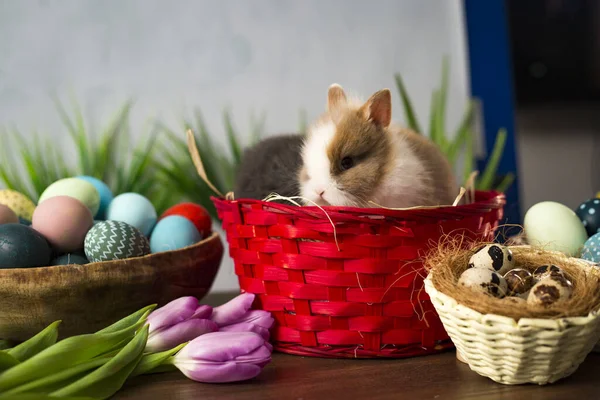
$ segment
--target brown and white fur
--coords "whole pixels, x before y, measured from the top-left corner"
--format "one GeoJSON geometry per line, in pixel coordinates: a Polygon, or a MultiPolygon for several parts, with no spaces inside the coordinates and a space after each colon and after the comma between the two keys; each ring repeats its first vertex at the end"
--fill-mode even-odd
{"type": "Polygon", "coordinates": [[[459,191],[449,163],[438,147],[424,136],[391,124],[391,94],[388,88],[374,93],[365,103],[347,97],[341,86],[334,84],[328,90],[327,112],[310,126],[302,151],[303,166],[299,174],[300,190],[306,204],[367,207],[377,205],[392,208],[401,208],[452,204],[459,191]]]}

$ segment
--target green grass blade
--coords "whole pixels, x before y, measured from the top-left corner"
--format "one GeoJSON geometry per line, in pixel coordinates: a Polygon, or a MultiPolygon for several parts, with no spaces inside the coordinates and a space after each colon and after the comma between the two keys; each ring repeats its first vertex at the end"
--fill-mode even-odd
{"type": "Polygon", "coordinates": [[[230,113],[226,109],[223,114],[223,118],[226,132],[231,154],[236,164],[241,162],[242,154],[241,147],[239,143],[238,136],[233,125],[230,113]]]}
{"type": "Polygon", "coordinates": [[[400,74],[395,74],[395,82],[401,98],[404,110],[405,118],[409,128],[418,133],[423,133],[419,124],[411,101],[401,76],[400,74]]]}
{"type": "Polygon", "coordinates": [[[89,159],[90,150],[88,145],[87,134],[83,120],[83,116],[79,107],[75,101],[73,101],[73,105],[75,116],[75,123],[71,118],[60,100],[55,96],[54,102],[58,113],[63,123],[66,127],[72,139],[78,153],[79,161],[79,173],[82,174],[89,175],[91,171],[89,159]]]}
{"type": "Polygon", "coordinates": [[[474,171],[475,167],[474,144],[474,140],[473,133],[469,127],[469,132],[467,136],[467,140],[465,144],[464,163],[463,178],[465,184],[469,178],[470,174],[474,171]]]}
{"type": "Polygon", "coordinates": [[[299,112],[299,133],[301,134],[305,134],[308,130],[308,119],[306,109],[302,108],[299,112]]]}
{"type": "Polygon", "coordinates": [[[430,105],[429,124],[429,138],[441,148],[441,144],[436,141],[438,135],[435,131],[437,128],[436,124],[436,120],[437,116],[436,115],[437,111],[438,97],[439,94],[437,90],[434,90],[432,93],[430,105]]]}
{"type": "Polygon", "coordinates": [[[449,143],[446,153],[446,155],[452,164],[454,164],[458,156],[460,151],[466,144],[469,139],[468,136],[472,133],[471,129],[473,118],[473,102],[469,101],[465,112],[462,120],[455,134],[455,136],[449,143]]]}
{"type": "Polygon", "coordinates": [[[448,61],[445,56],[442,63],[441,85],[437,93],[436,109],[434,121],[434,125],[435,127],[432,132],[432,140],[440,145],[440,146],[446,152],[447,142],[445,127],[445,120],[447,96],[448,84],[448,73],[449,75],[448,61]]]}
{"type": "Polygon", "coordinates": [[[58,336],[58,327],[62,321],[55,321],[43,330],[28,340],[7,351],[7,353],[16,358],[19,362],[23,362],[56,343],[58,336]]]}
{"type": "Polygon", "coordinates": [[[132,101],[127,101],[119,110],[109,125],[104,131],[100,139],[96,154],[96,162],[94,176],[104,181],[107,181],[112,169],[118,167],[118,156],[122,148],[118,147],[119,141],[119,136],[128,133],[127,126],[132,106],[132,101]]]}
{"type": "Polygon", "coordinates": [[[507,173],[502,180],[494,189],[495,190],[502,193],[505,193],[512,184],[513,184],[515,177],[513,173],[507,173]]]}
{"type": "Polygon", "coordinates": [[[496,175],[497,169],[503,153],[505,145],[507,134],[506,129],[500,129],[497,134],[491,155],[490,156],[487,163],[478,183],[478,188],[481,190],[490,190],[493,184],[496,175]]]}

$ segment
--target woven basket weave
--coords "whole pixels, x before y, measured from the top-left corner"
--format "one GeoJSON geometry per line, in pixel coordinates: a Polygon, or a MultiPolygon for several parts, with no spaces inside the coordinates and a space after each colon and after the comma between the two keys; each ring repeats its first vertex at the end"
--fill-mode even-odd
{"type": "Polygon", "coordinates": [[[397,358],[434,353],[453,346],[423,289],[424,272],[420,260],[431,245],[436,245],[444,233],[463,234],[475,240],[491,240],[503,213],[504,195],[494,192],[478,192],[474,204],[432,209],[397,210],[331,207],[299,207],[252,200],[235,200],[213,199],[227,236],[230,252],[242,290],[257,294],[255,307],[271,311],[277,321],[272,333],[276,350],[293,354],[328,357],[392,357],[397,358]]]}
{"type": "Polygon", "coordinates": [[[598,341],[600,337],[600,314],[595,311],[586,316],[557,319],[520,318],[518,322],[511,318],[492,314],[482,314],[458,303],[452,298],[436,290],[429,275],[425,281],[425,288],[448,333],[456,347],[459,355],[474,372],[503,384],[521,384],[525,383],[548,384],[570,375],[576,370],[598,341]]]}

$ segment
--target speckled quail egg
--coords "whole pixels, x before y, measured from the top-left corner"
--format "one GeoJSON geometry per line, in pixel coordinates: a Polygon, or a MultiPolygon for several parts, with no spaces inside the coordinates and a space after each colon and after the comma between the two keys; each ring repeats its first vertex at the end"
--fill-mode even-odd
{"type": "Polygon", "coordinates": [[[507,284],[505,279],[499,274],[491,270],[483,268],[469,268],[461,274],[458,283],[459,286],[468,287],[472,289],[495,297],[505,297],[507,290],[507,284]]]}
{"type": "Polygon", "coordinates": [[[477,250],[471,257],[469,261],[469,268],[482,268],[491,270],[503,275],[510,270],[513,269],[515,265],[513,256],[511,250],[506,247],[496,244],[488,244],[477,250]]]}
{"type": "Polygon", "coordinates": [[[559,274],[564,275],[564,273],[562,269],[555,265],[542,265],[534,270],[533,274],[533,278],[537,281],[541,280],[553,274],[559,274]]]}
{"type": "Polygon", "coordinates": [[[527,303],[534,306],[539,306],[548,307],[562,303],[566,301],[571,297],[572,291],[572,283],[563,275],[558,273],[554,273],[537,282],[531,289],[527,299],[527,303]]]}
{"type": "Polygon", "coordinates": [[[528,292],[535,283],[533,275],[528,271],[524,269],[520,268],[509,270],[504,276],[507,283],[508,290],[508,294],[512,296],[516,295],[520,295],[528,292]]]}

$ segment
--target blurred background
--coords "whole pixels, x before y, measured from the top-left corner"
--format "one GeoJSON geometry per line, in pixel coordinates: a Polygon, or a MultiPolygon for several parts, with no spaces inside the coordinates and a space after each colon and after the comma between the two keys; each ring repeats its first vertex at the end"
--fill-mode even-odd
{"type": "MultiPolygon", "coordinates": [[[[102,175],[102,165],[130,172],[115,179],[121,191],[144,188],[155,203],[169,204],[183,197],[210,205],[208,189],[195,175],[182,143],[186,126],[193,127],[223,192],[232,183],[238,152],[261,137],[287,132],[302,132],[307,123],[324,111],[327,87],[335,82],[364,96],[384,87],[393,89],[393,118],[432,136],[451,154],[461,183],[474,168],[480,171],[479,189],[500,189],[507,193],[506,222],[520,224],[523,211],[540,200],[555,200],[574,207],[600,190],[597,100],[600,94],[598,17],[600,2],[577,0],[463,0],[377,0],[370,2],[354,0],[270,0],[213,2],[201,0],[0,0],[0,135],[0,165],[16,181],[30,179],[27,189],[33,198],[44,181],[32,171],[52,164],[59,173],[93,171],[102,175]]],[[[227,256],[212,290],[221,291],[238,288],[231,261],[227,256]]]]}

